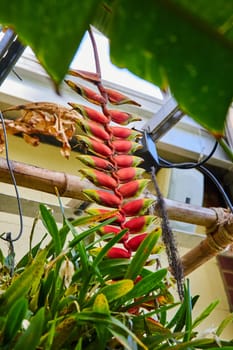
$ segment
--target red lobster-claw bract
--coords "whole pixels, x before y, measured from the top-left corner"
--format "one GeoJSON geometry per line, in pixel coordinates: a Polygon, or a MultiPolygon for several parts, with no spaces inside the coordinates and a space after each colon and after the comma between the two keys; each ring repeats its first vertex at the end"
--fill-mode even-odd
{"type": "Polygon", "coordinates": [[[119,109],[114,109],[108,108],[108,104],[118,105],[129,104],[140,106],[137,102],[117,91],[106,88],[96,80],[96,76],[88,75],[88,72],[74,72],[74,76],[82,77],[95,85],[95,89],[90,89],[69,80],[65,81],[70,87],[86,100],[98,106],[99,111],[78,103],[69,102],[69,104],[80,116],[77,123],[84,134],[75,136],[79,144],[84,144],[88,154],[76,157],[87,167],[80,169],[80,173],[95,185],[98,189],[87,189],[83,190],[84,195],[91,201],[98,203],[102,207],[98,208],[88,208],[86,212],[99,214],[108,212],[111,208],[118,209],[118,214],[114,216],[117,218],[112,224],[102,228],[98,233],[103,237],[111,233],[117,236],[124,228],[129,230],[118,243],[123,244],[123,248],[117,247],[112,247],[107,254],[107,258],[131,258],[131,252],[136,250],[143,238],[147,235],[146,231],[152,224],[156,223],[156,217],[147,214],[149,208],[155,200],[141,197],[150,180],[141,178],[145,170],[137,166],[144,161],[143,159],[133,154],[143,146],[138,141],[141,136],[140,132],[125,126],[131,122],[141,120],[141,118],[135,113],[126,112],[119,109]],[[133,239],[129,237],[143,231],[143,235],[138,236],[133,239]],[[95,91],[97,86],[99,92],[95,91]]]}

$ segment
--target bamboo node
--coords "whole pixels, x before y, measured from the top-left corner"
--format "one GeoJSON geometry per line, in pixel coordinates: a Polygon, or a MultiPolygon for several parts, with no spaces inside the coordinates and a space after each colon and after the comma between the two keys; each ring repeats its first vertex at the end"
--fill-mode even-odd
{"type": "Polygon", "coordinates": [[[59,193],[61,197],[64,196],[65,198],[67,191],[68,185],[69,183],[68,176],[64,171],[63,176],[64,180],[59,188],[59,193]]]}
{"type": "Polygon", "coordinates": [[[208,235],[213,233],[218,230],[222,227],[228,224],[229,218],[232,215],[228,215],[230,214],[230,211],[227,209],[219,207],[217,208],[213,207],[209,208],[212,209],[216,214],[216,220],[213,225],[207,228],[206,229],[206,234],[208,235]]]}

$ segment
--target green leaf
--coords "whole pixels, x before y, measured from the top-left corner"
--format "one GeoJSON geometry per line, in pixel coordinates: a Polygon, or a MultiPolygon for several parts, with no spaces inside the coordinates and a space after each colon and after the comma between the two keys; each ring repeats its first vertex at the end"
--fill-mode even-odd
{"type": "Polygon", "coordinates": [[[59,231],[55,220],[51,212],[45,205],[41,204],[40,205],[40,212],[42,219],[44,225],[48,231],[48,232],[51,236],[53,240],[54,245],[56,254],[59,255],[62,249],[61,242],[59,234],[59,231]]]}
{"type": "MultiPolygon", "coordinates": [[[[81,262],[84,272],[84,274],[88,275],[88,267],[89,265],[87,253],[85,248],[84,243],[83,241],[79,241],[79,242],[77,245],[81,262]]],[[[78,235],[77,231],[73,225],[65,218],[64,219],[65,223],[69,228],[74,237],[75,237],[78,235]]]]}
{"type": "Polygon", "coordinates": [[[184,300],[183,302],[185,306],[185,332],[183,340],[183,342],[185,342],[189,341],[191,337],[192,327],[192,301],[190,293],[190,287],[189,280],[187,280],[187,282],[185,286],[184,287],[184,300]]]}
{"type": "MultiPolygon", "coordinates": [[[[174,340],[174,335],[170,332],[167,329],[167,332],[163,332],[163,334],[161,331],[156,334],[152,336],[147,336],[144,341],[146,346],[147,344],[148,346],[148,348],[151,349],[159,349],[161,344],[167,344],[167,340],[168,340],[173,338],[174,340]]],[[[167,349],[168,347],[165,345],[164,349],[168,350],[167,349]]],[[[166,331],[166,328],[165,329],[166,331]]]]}
{"type": "MultiPolygon", "coordinates": [[[[170,330],[175,325],[174,332],[178,332],[182,330],[185,324],[185,312],[186,312],[184,303],[181,303],[181,304],[174,316],[171,320],[167,326],[170,330]]],[[[199,297],[198,295],[197,295],[192,298],[192,308],[194,307],[199,297]]]]}
{"type": "Polygon", "coordinates": [[[137,350],[138,348],[137,344],[130,336],[131,341],[129,343],[129,336],[127,337],[118,331],[117,331],[112,328],[108,328],[110,332],[113,336],[113,337],[117,339],[120,344],[124,347],[124,350],[137,350]]]}
{"type": "Polygon", "coordinates": [[[100,272],[103,277],[109,275],[111,275],[111,278],[114,279],[118,279],[124,276],[127,268],[130,262],[130,260],[128,259],[106,259],[102,261],[101,261],[99,265],[98,266],[100,272]]]}
{"type": "Polygon", "coordinates": [[[22,322],[25,317],[27,309],[28,304],[27,300],[23,297],[22,297],[15,302],[10,309],[8,315],[7,314],[7,319],[4,331],[4,344],[6,344],[12,340],[13,340],[18,330],[21,328],[22,322]]]}
{"type": "Polygon", "coordinates": [[[85,32],[88,28],[96,11],[99,1],[95,0],[83,1],[71,1],[69,0],[55,1],[40,0],[35,2],[31,0],[13,0],[9,3],[7,0],[2,0],[1,5],[2,9],[0,15],[0,23],[3,24],[13,26],[24,44],[31,46],[39,60],[52,78],[56,86],[60,84],[68,70],[70,63],[85,32]]]}
{"type": "Polygon", "coordinates": [[[233,322],[233,313],[232,313],[229,315],[221,322],[216,331],[216,335],[219,336],[220,336],[223,331],[228,324],[232,322],[233,322]]]}
{"type": "Polygon", "coordinates": [[[109,303],[113,301],[118,299],[128,293],[133,288],[134,284],[132,280],[128,279],[124,279],[124,280],[119,281],[112,283],[114,284],[108,285],[106,286],[101,289],[100,288],[100,293],[104,294],[107,299],[109,303]]]}
{"type": "Polygon", "coordinates": [[[45,234],[40,241],[40,242],[35,245],[30,251],[25,254],[17,264],[16,267],[17,270],[21,268],[24,268],[29,262],[30,261],[35,257],[41,246],[41,245],[47,236],[47,234],[45,234]]]}
{"type": "Polygon", "coordinates": [[[32,350],[36,349],[39,343],[41,335],[43,330],[44,318],[44,308],[41,308],[31,320],[30,324],[26,331],[21,336],[17,342],[13,350],[17,350],[28,349],[32,350]]]}
{"type": "Polygon", "coordinates": [[[49,296],[49,302],[50,306],[51,314],[56,315],[60,300],[64,297],[64,293],[65,291],[63,285],[63,281],[60,277],[59,275],[55,274],[55,277],[52,282],[53,282],[51,290],[49,296]]]}
{"type": "Polygon", "coordinates": [[[96,268],[98,265],[102,260],[111,247],[112,247],[121,240],[121,238],[125,235],[128,230],[126,229],[124,229],[116,235],[105,245],[103,247],[99,253],[96,257],[93,263],[93,268],[96,268]]]}
{"type": "Polygon", "coordinates": [[[232,21],[233,5],[232,1],[227,0],[207,2],[200,0],[196,0],[191,3],[187,0],[147,0],[144,4],[130,0],[126,2],[122,0],[102,2],[97,0],[81,1],[52,1],[42,0],[38,2],[13,0],[9,2],[2,0],[1,4],[0,23],[14,27],[22,41],[33,49],[39,60],[58,86],[64,77],[76,50],[89,24],[94,24],[109,36],[111,44],[111,55],[113,62],[122,67],[127,68],[139,76],[164,88],[168,85],[184,112],[218,134],[222,132],[227,112],[232,99],[232,87],[233,69],[232,65],[233,49],[232,41],[233,37],[232,21]]]}
{"type": "Polygon", "coordinates": [[[166,275],[167,273],[167,269],[161,269],[148,275],[143,278],[138,282],[134,285],[134,287],[125,297],[130,298],[128,299],[134,298],[138,298],[151,292],[154,291],[160,286],[161,282],[166,275]]]}
{"type": "MultiPolygon", "coordinates": [[[[115,221],[117,219],[113,218],[109,218],[111,219],[108,219],[98,225],[95,226],[77,235],[73,240],[69,242],[69,247],[73,248],[76,245],[82,240],[86,238],[89,235],[95,232],[101,228],[102,226],[107,225],[115,221]]],[[[69,232],[70,228],[68,226],[64,226],[60,231],[60,233],[63,237],[64,233],[65,235],[69,232]]],[[[76,226],[76,222],[71,222],[72,226],[76,226]]],[[[99,221],[100,219],[98,215],[99,221]]],[[[90,218],[91,216],[87,217],[90,218]]]]}
{"type": "MultiPolygon", "coordinates": [[[[208,345],[213,344],[213,339],[196,339],[198,340],[194,340],[180,343],[176,345],[167,347],[171,350],[191,350],[198,349],[203,347],[204,349],[209,347],[208,346],[208,345]]],[[[210,349],[213,350],[212,345],[210,349]]],[[[218,350],[221,349],[223,348],[218,348],[218,350]]]]}
{"type": "Polygon", "coordinates": [[[4,261],[5,259],[2,251],[0,248],[0,262],[3,266],[4,265],[4,261]]]}
{"type": "Polygon", "coordinates": [[[48,301],[47,301],[50,294],[50,292],[54,283],[55,283],[56,277],[55,270],[51,269],[53,270],[50,270],[46,277],[41,281],[41,285],[38,298],[38,306],[42,306],[46,305],[48,301]]]}
{"type": "Polygon", "coordinates": [[[116,220],[116,217],[111,217],[114,215],[119,211],[117,210],[111,210],[111,211],[107,213],[103,213],[95,215],[85,215],[77,218],[71,222],[73,226],[78,227],[76,226],[81,226],[94,223],[95,224],[98,222],[103,222],[103,220],[107,220],[108,218],[112,222],[116,220]]]}
{"type": "MultiPolygon", "coordinates": [[[[55,336],[56,328],[56,323],[57,321],[56,316],[50,321],[50,325],[47,335],[46,333],[45,344],[43,344],[44,348],[42,349],[46,350],[50,350],[52,348],[52,344],[55,336]]],[[[41,341],[42,343],[44,342],[42,341],[41,341]]]]}
{"type": "Polygon", "coordinates": [[[82,338],[80,338],[74,350],[82,350],[82,338]]]}
{"type": "MultiPolygon", "coordinates": [[[[105,295],[101,293],[102,294],[97,295],[94,302],[93,307],[93,311],[101,314],[110,315],[109,304],[108,306],[108,301],[105,295]]],[[[95,324],[96,331],[97,333],[98,343],[96,344],[99,349],[104,349],[106,348],[106,344],[109,337],[109,332],[106,326],[102,324],[96,323],[98,324],[95,324]]]]}
{"type": "Polygon", "coordinates": [[[5,314],[10,308],[15,301],[22,297],[26,295],[29,290],[34,282],[40,280],[44,272],[44,265],[46,257],[48,252],[46,248],[39,252],[35,258],[32,262],[31,265],[27,266],[25,270],[17,277],[5,292],[5,293],[0,296],[0,313],[5,314]]]}
{"type": "Polygon", "coordinates": [[[207,318],[210,314],[216,307],[219,303],[219,300],[214,300],[216,301],[211,302],[201,313],[194,321],[192,326],[192,330],[193,329],[199,325],[203,320],[207,318]]]}
{"type": "Polygon", "coordinates": [[[211,347],[211,350],[232,350],[232,344],[231,346],[227,346],[215,347],[211,347]]]}
{"type": "Polygon", "coordinates": [[[81,312],[76,314],[76,319],[83,323],[89,322],[94,324],[99,323],[106,326],[110,331],[110,328],[116,330],[120,331],[121,333],[123,332],[131,336],[143,349],[147,350],[147,348],[137,336],[123,323],[115,317],[101,314],[92,312],[81,312]]]}
{"type": "Polygon", "coordinates": [[[64,344],[66,344],[67,340],[69,343],[70,335],[70,334],[77,324],[77,319],[74,314],[68,314],[67,317],[63,318],[60,323],[56,322],[56,327],[55,334],[53,333],[54,327],[53,329],[54,324],[52,324],[52,331],[51,335],[52,345],[49,349],[49,343],[48,345],[48,349],[50,350],[51,348],[54,349],[64,348],[64,344]]]}
{"type": "Polygon", "coordinates": [[[147,0],[142,6],[141,2],[119,0],[114,3],[111,26],[109,33],[111,44],[111,55],[113,62],[122,67],[126,67],[137,75],[162,87],[170,86],[171,90],[183,111],[209,129],[217,133],[222,132],[228,109],[232,100],[233,60],[232,28],[231,19],[233,11],[233,3],[228,0],[208,3],[201,0],[193,2],[191,6],[188,0],[147,0]],[[224,31],[223,27],[229,21],[230,31],[224,31]]]}
{"type": "Polygon", "coordinates": [[[99,313],[107,314],[109,315],[110,313],[108,301],[105,295],[106,294],[101,293],[96,296],[93,306],[93,311],[99,313]]]}
{"type": "Polygon", "coordinates": [[[160,236],[160,231],[152,231],[142,242],[137,250],[135,255],[134,255],[128,268],[125,275],[125,278],[129,278],[134,280],[140,273],[147,259],[151,253],[160,236]]]}

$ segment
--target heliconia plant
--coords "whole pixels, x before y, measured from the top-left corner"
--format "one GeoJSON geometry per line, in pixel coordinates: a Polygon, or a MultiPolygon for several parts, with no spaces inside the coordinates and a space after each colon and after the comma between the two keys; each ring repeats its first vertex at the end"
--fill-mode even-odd
{"type": "Polygon", "coordinates": [[[85,74],[76,70],[71,70],[71,75],[80,77],[87,80],[93,84],[93,90],[70,80],[65,81],[72,89],[88,102],[99,106],[98,112],[94,112],[94,108],[86,107],[75,102],[69,102],[69,104],[78,114],[80,118],[77,123],[82,133],[75,136],[78,143],[86,149],[87,155],[80,155],[76,157],[87,167],[80,169],[80,173],[98,187],[97,189],[86,189],[82,191],[88,200],[95,202],[102,207],[94,209],[93,207],[90,212],[101,212],[101,210],[118,209],[117,220],[106,228],[102,228],[101,235],[112,233],[115,234],[126,228],[127,232],[120,242],[123,247],[114,247],[108,252],[107,256],[113,258],[131,257],[132,253],[139,244],[127,244],[132,235],[140,235],[133,239],[140,243],[153,228],[152,224],[160,224],[156,216],[148,215],[148,209],[155,202],[150,198],[143,198],[143,192],[150,181],[142,177],[145,171],[144,169],[139,167],[143,160],[133,154],[142,147],[141,143],[136,141],[141,138],[141,133],[126,126],[130,124],[130,122],[140,120],[140,116],[120,109],[116,110],[108,106],[115,105],[132,104],[140,107],[140,104],[119,92],[106,88],[102,85],[101,80],[91,73],[85,72],[85,74]]]}
{"type": "MultiPolygon", "coordinates": [[[[86,167],[80,169],[80,174],[96,186],[96,189],[90,188],[84,189],[83,193],[90,202],[97,203],[86,209],[86,215],[71,222],[65,217],[59,193],[58,198],[63,216],[63,225],[59,228],[50,210],[45,205],[40,204],[40,216],[50,240],[44,248],[44,237],[13,267],[14,275],[10,275],[12,258],[11,253],[5,258],[0,249],[0,349],[56,350],[63,349],[89,350],[142,349],[148,350],[163,349],[214,349],[221,345],[222,349],[232,348],[233,342],[220,341],[219,337],[227,324],[233,321],[232,315],[222,322],[210,338],[198,337],[195,327],[210,314],[218,302],[212,302],[197,319],[192,320],[191,314],[198,297],[190,297],[189,283],[185,285],[183,303],[175,302],[170,290],[174,280],[166,268],[162,268],[157,264],[151,269],[147,267],[151,262],[151,258],[158,262],[158,254],[162,248],[160,240],[161,230],[158,218],[150,213],[149,209],[155,201],[143,194],[150,180],[143,178],[144,169],[139,166],[144,160],[133,153],[141,147],[139,132],[128,127],[131,122],[141,119],[137,114],[126,112],[120,109],[121,105],[130,104],[140,107],[139,103],[117,91],[102,86],[100,72],[94,73],[72,70],[69,75],[86,80],[93,85],[93,89],[67,79],[66,83],[87,102],[88,106],[69,101],[69,108],[50,103],[40,102],[11,107],[7,110],[23,110],[23,116],[15,121],[6,119],[6,129],[11,134],[22,133],[26,141],[36,146],[40,141],[33,134],[42,134],[52,136],[62,143],[62,155],[68,158],[71,150],[70,141],[73,137],[86,153],[77,155],[77,159],[86,167]],[[177,306],[175,314],[170,320],[167,311],[177,306]],[[89,227],[83,231],[83,225],[89,227]],[[74,237],[68,238],[69,232],[74,237]],[[108,106],[115,105],[117,109],[108,106]],[[89,108],[91,102],[94,106],[89,108]]],[[[33,225],[30,243],[36,226],[33,225]]],[[[4,145],[0,144],[1,151],[4,145]]]]}

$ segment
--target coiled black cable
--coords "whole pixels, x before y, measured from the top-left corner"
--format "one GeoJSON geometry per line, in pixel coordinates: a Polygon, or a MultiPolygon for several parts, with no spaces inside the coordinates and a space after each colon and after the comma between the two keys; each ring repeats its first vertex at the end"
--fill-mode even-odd
{"type": "Polygon", "coordinates": [[[213,155],[217,148],[218,144],[218,142],[216,141],[210,153],[200,161],[198,162],[190,162],[172,163],[159,156],[157,153],[156,146],[151,137],[146,131],[143,136],[147,139],[146,145],[149,147],[148,150],[155,163],[157,167],[164,168],[190,169],[197,169],[208,177],[215,185],[221,194],[224,200],[226,205],[230,210],[233,214],[233,205],[231,201],[220,182],[212,172],[203,165],[213,156],[213,155]],[[151,149],[149,148],[153,147],[156,149],[151,149]]]}

